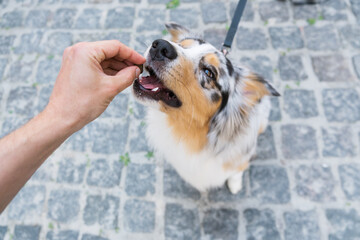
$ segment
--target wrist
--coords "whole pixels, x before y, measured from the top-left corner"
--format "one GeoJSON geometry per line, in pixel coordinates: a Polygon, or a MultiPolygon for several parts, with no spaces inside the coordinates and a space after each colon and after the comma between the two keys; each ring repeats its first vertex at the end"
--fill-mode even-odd
{"type": "Polygon", "coordinates": [[[79,126],[79,122],[77,121],[73,118],[65,116],[65,115],[54,106],[48,104],[44,110],[39,114],[39,118],[43,119],[48,124],[55,130],[58,130],[60,134],[62,134],[66,137],[68,137],[74,133],[82,128],[82,126],[79,126]]]}

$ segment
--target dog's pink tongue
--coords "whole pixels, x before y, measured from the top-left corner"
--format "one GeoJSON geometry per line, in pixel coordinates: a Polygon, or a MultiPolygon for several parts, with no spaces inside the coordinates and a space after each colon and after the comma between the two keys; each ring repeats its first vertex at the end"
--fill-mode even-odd
{"type": "Polygon", "coordinates": [[[140,83],[144,88],[149,89],[153,89],[157,87],[161,88],[163,85],[161,83],[156,77],[152,76],[147,76],[149,77],[141,77],[139,80],[140,83]]]}

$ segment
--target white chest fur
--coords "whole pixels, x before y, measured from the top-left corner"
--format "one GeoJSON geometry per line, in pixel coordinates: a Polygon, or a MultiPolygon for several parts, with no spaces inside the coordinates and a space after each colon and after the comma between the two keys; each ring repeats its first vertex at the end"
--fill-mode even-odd
{"type": "Polygon", "coordinates": [[[160,154],[174,167],[182,178],[200,191],[204,191],[210,188],[221,186],[228,179],[237,172],[236,167],[232,169],[224,167],[224,163],[235,160],[237,164],[247,163],[255,152],[257,136],[259,129],[265,129],[267,124],[267,120],[270,108],[270,103],[268,99],[264,99],[261,104],[258,105],[257,112],[250,121],[250,125],[248,129],[239,136],[222,154],[214,154],[214,152],[206,148],[198,153],[190,153],[181,142],[175,139],[167,122],[167,118],[166,114],[156,109],[149,108],[147,118],[147,135],[150,145],[151,143],[159,155],[160,154]]]}

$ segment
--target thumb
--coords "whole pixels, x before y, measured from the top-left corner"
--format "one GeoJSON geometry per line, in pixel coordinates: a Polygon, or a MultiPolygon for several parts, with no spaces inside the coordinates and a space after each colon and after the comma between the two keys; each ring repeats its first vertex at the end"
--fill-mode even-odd
{"type": "Polygon", "coordinates": [[[130,86],[133,82],[140,74],[140,69],[136,66],[129,66],[131,67],[127,67],[118,72],[116,75],[111,77],[114,85],[118,92],[118,93],[122,91],[126,88],[130,86]]]}

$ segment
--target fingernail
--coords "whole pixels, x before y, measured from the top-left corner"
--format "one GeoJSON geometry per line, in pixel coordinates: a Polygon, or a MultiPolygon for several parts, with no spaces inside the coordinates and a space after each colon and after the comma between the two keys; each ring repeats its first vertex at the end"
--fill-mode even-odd
{"type": "Polygon", "coordinates": [[[140,69],[138,68],[136,68],[136,78],[138,78],[140,74],[140,69]]]}

